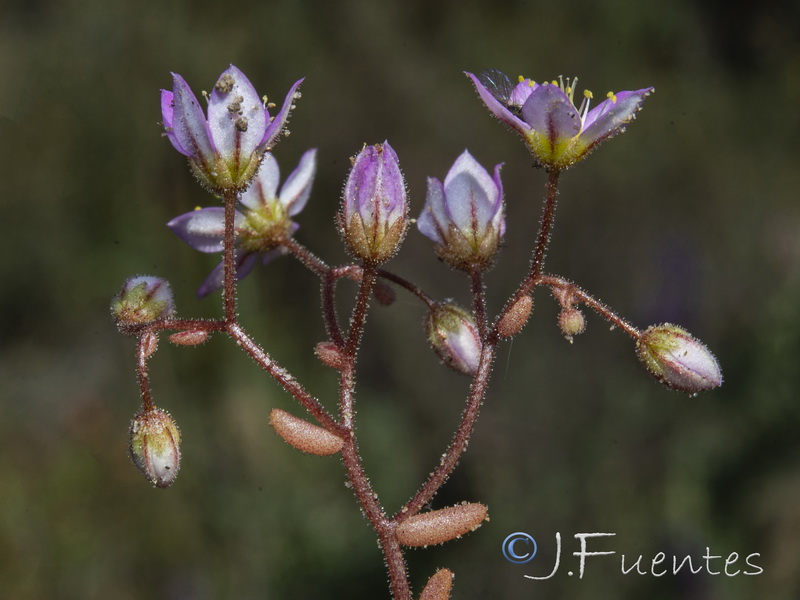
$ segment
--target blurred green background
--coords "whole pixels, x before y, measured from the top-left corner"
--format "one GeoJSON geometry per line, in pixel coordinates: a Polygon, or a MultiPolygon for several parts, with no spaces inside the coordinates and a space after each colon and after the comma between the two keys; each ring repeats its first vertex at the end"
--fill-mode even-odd
{"type": "MultiPolygon", "coordinates": [[[[503,161],[509,220],[507,246],[489,277],[491,309],[497,311],[527,266],[545,182],[517,138],[489,116],[461,71],[493,67],[539,80],[574,75],[595,94],[654,85],[657,91],[629,130],[562,177],[560,204],[547,269],[570,277],[640,326],[669,320],[685,326],[716,351],[727,380],[721,389],[692,398],[663,389],[637,365],[629,339],[589,315],[587,332],[570,345],[558,334],[555,301],[539,289],[533,318],[520,337],[501,348],[487,402],[468,452],[434,506],[466,500],[488,503],[492,521],[464,540],[408,554],[416,590],[439,565],[456,571],[455,599],[800,599],[800,210],[799,197],[800,11],[795,0],[688,2],[362,1],[298,2],[11,0],[0,7],[0,228],[0,441],[0,597],[19,599],[387,598],[382,559],[334,460],[299,455],[271,433],[265,416],[273,406],[303,413],[226,338],[189,350],[163,345],[151,363],[155,400],[176,417],[184,435],[182,471],[172,489],[152,490],[127,459],[127,426],[139,403],[133,368],[134,342],[118,334],[108,315],[109,300],[129,274],[154,274],[171,280],[181,316],[219,315],[218,299],[197,300],[193,292],[217,260],[191,250],[166,229],[165,221],[196,206],[213,204],[161,133],[157,90],[171,85],[170,71],[181,73],[196,90],[209,88],[230,62],[244,70],[260,92],[280,99],[295,79],[307,76],[289,136],[275,150],[285,176],[306,148],[319,147],[319,174],[297,238],[332,263],[346,260],[332,222],[351,156],[364,144],[390,139],[405,170],[414,214],[423,206],[426,176],[442,177],[465,147],[487,167],[503,161]],[[760,553],[761,575],[621,575],[618,556],[703,555],[708,547],[716,555],[760,553]],[[540,556],[524,567],[502,559],[500,542],[513,531],[527,531],[539,540],[540,556]],[[616,532],[589,549],[618,551],[614,557],[590,558],[584,578],[572,577],[577,532],[616,532]],[[546,582],[523,579],[551,571],[556,531],[564,538],[561,572],[546,582]]],[[[435,463],[457,421],[467,382],[439,365],[424,343],[421,306],[401,293],[396,304],[370,313],[358,397],[361,446],[369,472],[389,511],[401,505],[435,463]]],[[[251,275],[241,286],[242,321],[271,353],[329,405],[335,399],[335,377],[312,356],[313,345],[324,338],[315,279],[286,257],[251,275]]],[[[467,301],[467,283],[436,260],[429,241],[413,231],[390,268],[437,296],[467,301]]],[[[346,307],[355,288],[342,285],[341,304],[346,307]]]]}

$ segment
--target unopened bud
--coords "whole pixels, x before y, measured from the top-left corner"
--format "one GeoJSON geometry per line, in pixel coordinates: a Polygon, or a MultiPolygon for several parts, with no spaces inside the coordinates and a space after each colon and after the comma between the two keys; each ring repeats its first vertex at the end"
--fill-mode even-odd
{"type": "Polygon", "coordinates": [[[315,349],[315,353],[322,363],[334,369],[341,370],[346,364],[345,358],[334,342],[327,341],[317,343],[315,349]]]}
{"type": "Polygon", "coordinates": [[[511,337],[520,332],[529,319],[533,305],[533,298],[529,295],[525,295],[510,306],[497,324],[497,332],[503,338],[511,337]]]}
{"type": "Polygon", "coordinates": [[[343,439],[321,427],[308,422],[280,409],[273,409],[270,414],[269,422],[279,436],[290,445],[306,453],[324,456],[334,454],[340,451],[345,443],[343,439]]]}
{"type": "Polygon", "coordinates": [[[449,303],[436,306],[429,314],[426,325],[427,333],[429,342],[436,353],[443,362],[452,368],[468,375],[474,375],[478,368],[482,347],[479,333],[474,318],[468,312],[454,304],[449,303]]]}
{"type": "Polygon", "coordinates": [[[209,337],[208,331],[204,330],[184,330],[186,331],[181,331],[171,334],[168,339],[174,344],[184,346],[195,346],[204,343],[209,337]]]}
{"type": "Polygon", "coordinates": [[[440,257],[454,268],[468,272],[489,269],[502,240],[506,227],[500,171],[501,165],[496,165],[493,177],[466,151],[453,164],[443,182],[435,178],[429,178],[425,205],[417,223],[419,231],[436,243],[436,250],[440,257]]]}
{"type": "Polygon", "coordinates": [[[418,600],[449,600],[453,582],[454,574],[448,569],[444,568],[439,570],[433,575],[429,579],[418,600]]]}
{"type": "Polygon", "coordinates": [[[671,324],[665,324],[650,327],[641,334],[636,346],[637,357],[653,376],[668,387],[676,390],[693,393],[710,389],[720,386],[723,380],[719,364],[714,356],[706,346],[682,328],[671,324]]]}
{"type": "Polygon", "coordinates": [[[158,320],[171,317],[174,313],[174,306],[173,295],[168,282],[161,278],[150,276],[137,276],[126,280],[120,291],[114,298],[111,305],[111,312],[120,327],[145,324],[158,320]]]}
{"type": "Polygon", "coordinates": [[[152,484],[158,487],[165,488],[171,485],[177,476],[180,465],[180,433],[172,417],[166,411],[156,408],[155,409],[142,411],[132,420],[129,433],[131,458],[138,469],[152,484]]]}
{"type": "Polygon", "coordinates": [[[381,144],[365,147],[355,158],[345,186],[343,202],[338,218],[341,233],[351,253],[357,258],[374,265],[384,262],[394,255],[406,233],[408,207],[406,197],[405,182],[401,173],[397,156],[387,141],[381,144]]]}
{"type": "Polygon", "coordinates": [[[466,503],[458,505],[415,515],[402,522],[395,530],[397,540],[403,545],[417,547],[440,544],[452,540],[478,528],[488,516],[488,510],[486,506],[478,503],[466,503]]]}
{"type": "Polygon", "coordinates": [[[558,317],[558,323],[562,332],[569,341],[572,342],[572,337],[580,334],[584,332],[586,326],[584,314],[578,309],[574,308],[565,308],[560,313],[558,317]]]}

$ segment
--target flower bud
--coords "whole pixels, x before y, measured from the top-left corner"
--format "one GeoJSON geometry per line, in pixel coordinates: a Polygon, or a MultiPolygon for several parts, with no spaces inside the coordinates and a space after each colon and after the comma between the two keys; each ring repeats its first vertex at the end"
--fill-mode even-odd
{"type": "Polygon", "coordinates": [[[519,333],[526,323],[530,316],[533,306],[533,300],[531,296],[526,294],[507,309],[497,325],[498,334],[503,338],[511,337],[519,333]]]}
{"type": "Polygon", "coordinates": [[[171,317],[175,310],[172,291],[167,281],[158,277],[148,276],[138,276],[127,279],[124,283],[121,290],[114,298],[111,305],[111,312],[119,327],[141,325],[171,317]]]}
{"type": "Polygon", "coordinates": [[[405,183],[400,170],[397,156],[387,141],[382,144],[365,147],[355,158],[345,186],[343,202],[338,218],[340,231],[347,246],[354,256],[368,263],[376,265],[386,261],[397,251],[407,229],[407,204],[405,183]]]}
{"type": "Polygon", "coordinates": [[[474,375],[478,368],[482,347],[480,336],[474,318],[468,312],[454,304],[449,303],[436,306],[428,315],[426,326],[429,343],[442,361],[452,368],[468,375],[474,375]]]}
{"type": "Polygon", "coordinates": [[[453,572],[448,569],[444,568],[438,570],[435,574],[430,577],[418,600],[449,600],[453,582],[454,576],[453,572]]]}
{"type": "Polygon", "coordinates": [[[435,242],[438,255],[454,268],[468,272],[475,269],[484,270],[491,265],[505,231],[505,221],[502,185],[500,179],[500,164],[496,165],[492,177],[466,150],[453,164],[443,183],[435,178],[429,178],[425,205],[417,223],[420,232],[435,242]]]}
{"type": "Polygon", "coordinates": [[[169,336],[169,341],[176,345],[185,346],[193,346],[203,344],[209,337],[209,332],[205,330],[186,330],[180,331],[174,333],[169,336]]]}
{"type": "Polygon", "coordinates": [[[487,519],[488,513],[487,507],[478,503],[466,503],[458,505],[415,515],[402,522],[395,530],[396,539],[403,545],[417,547],[440,544],[449,541],[476,529],[487,519]]]}
{"type": "Polygon", "coordinates": [[[573,336],[578,335],[584,332],[586,327],[585,318],[582,312],[578,309],[570,307],[562,309],[558,317],[558,325],[568,341],[572,342],[573,336]]]}
{"type": "Polygon", "coordinates": [[[157,408],[150,410],[145,410],[136,415],[131,424],[129,433],[130,449],[131,458],[138,469],[154,486],[165,488],[170,486],[177,476],[180,465],[180,433],[172,417],[166,411],[157,408]]]}
{"type": "Polygon", "coordinates": [[[341,450],[344,444],[343,439],[323,428],[308,422],[280,409],[273,409],[270,414],[269,422],[279,436],[290,445],[304,452],[322,456],[335,454],[341,450]]]}
{"type": "Polygon", "coordinates": [[[337,347],[335,343],[331,341],[324,341],[317,344],[315,348],[315,353],[322,363],[334,369],[340,370],[346,365],[346,360],[342,353],[337,347]]]}
{"type": "Polygon", "coordinates": [[[682,328],[669,323],[650,327],[642,333],[636,345],[636,350],[638,358],[651,374],[666,386],[676,390],[693,393],[719,387],[723,381],[720,367],[715,357],[706,346],[682,328]]]}

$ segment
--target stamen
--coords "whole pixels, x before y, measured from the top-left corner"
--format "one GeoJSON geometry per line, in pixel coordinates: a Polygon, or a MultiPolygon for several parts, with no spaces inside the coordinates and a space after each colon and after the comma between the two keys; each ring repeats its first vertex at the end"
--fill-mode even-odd
{"type": "Polygon", "coordinates": [[[526,79],[521,75],[519,75],[518,78],[518,82],[521,83],[526,79]]]}
{"type": "Polygon", "coordinates": [[[617,101],[617,97],[613,92],[609,91],[607,95],[607,98],[611,99],[614,104],[615,102],[615,105],[617,101]]]}
{"type": "Polygon", "coordinates": [[[582,123],[584,122],[589,110],[590,101],[593,97],[592,92],[588,90],[584,90],[583,94],[584,98],[578,110],[580,118],[582,123]]]}

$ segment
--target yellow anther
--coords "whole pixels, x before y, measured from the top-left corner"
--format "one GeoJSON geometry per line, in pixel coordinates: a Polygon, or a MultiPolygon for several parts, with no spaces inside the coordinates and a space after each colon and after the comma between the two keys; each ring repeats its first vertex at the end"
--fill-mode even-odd
{"type": "Polygon", "coordinates": [[[197,206],[193,209],[196,211],[198,211],[202,209],[202,207],[201,206],[197,206]]]}
{"type": "Polygon", "coordinates": [[[530,79],[528,85],[531,87],[536,87],[536,82],[530,79]]]}
{"type": "Polygon", "coordinates": [[[583,94],[585,98],[589,99],[593,99],[593,96],[592,92],[588,90],[584,90],[583,94]]]}
{"type": "Polygon", "coordinates": [[[521,75],[519,75],[518,78],[518,82],[521,83],[526,79],[521,75]]]}
{"type": "Polygon", "coordinates": [[[607,97],[607,98],[611,99],[613,103],[616,103],[617,101],[617,97],[613,92],[608,92],[607,97]]]}

